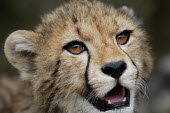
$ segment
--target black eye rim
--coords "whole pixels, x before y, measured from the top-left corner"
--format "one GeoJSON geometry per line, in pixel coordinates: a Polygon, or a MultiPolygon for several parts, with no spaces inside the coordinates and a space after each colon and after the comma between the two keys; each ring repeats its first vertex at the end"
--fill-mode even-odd
{"type": "Polygon", "coordinates": [[[120,33],[116,35],[116,40],[117,38],[118,37],[122,35],[127,35],[127,40],[122,44],[118,44],[120,45],[124,45],[129,41],[131,33],[134,31],[132,30],[125,30],[120,33]]]}
{"type": "Polygon", "coordinates": [[[72,41],[68,43],[62,48],[65,50],[74,55],[78,55],[82,53],[87,50],[87,48],[83,42],[77,41],[72,41]],[[68,50],[68,46],[69,47],[72,45],[78,45],[76,44],[82,45],[83,48],[82,48],[81,52],[77,53],[74,53],[68,50]]]}

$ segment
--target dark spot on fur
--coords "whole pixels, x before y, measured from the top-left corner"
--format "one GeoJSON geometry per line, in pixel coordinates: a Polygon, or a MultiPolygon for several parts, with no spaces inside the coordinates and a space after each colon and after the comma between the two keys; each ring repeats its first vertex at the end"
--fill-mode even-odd
{"type": "Polygon", "coordinates": [[[78,34],[80,35],[81,33],[79,28],[76,28],[78,34]]]}
{"type": "Polygon", "coordinates": [[[55,68],[54,73],[53,71],[52,76],[56,76],[57,71],[58,73],[58,68],[59,67],[55,68]]]}
{"type": "Polygon", "coordinates": [[[44,88],[45,85],[50,82],[50,80],[46,80],[42,82],[42,84],[38,89],[39,92],[42,88],[44,88]]]}
{"type": "Polygon", "coordinates": [[[57,61],[56,66],[52,74],[52,76],[56,76],[57,71],[58,73],[59,64],[60,66],[60,61],[57,61]]]}
{"type": "Polygon", "coordinates": [[[55,91],[58,91],[59,89],[60,88],[55,88],[55,91]]]}
{"type": "Polygon", "coordinates": [[[47,104],[46,111],[47,113],[50,107],[51,103],[51,102],[55,96],[55,93],[51,93],[46,102],[47,104]]]}
{"type": "Polygon", "coordinates": [[[62,112],[58,106],[55,106],[54,111],[53,113],[63,113],[63,110],[62,112]]]}
{"type": "Polygon", "coordinates": [[[52,101],[55,96],[55,93],[51,93],[47,101],[49,103],[52,101]]]}
{"type": "Polygon", "coordinates": [[[42,84],[46,84],[46,83],[50,82],[50,80],[46,80],[42,82],[42,84]]]}
{"type": "Polygon", "coordinates": [[[99,25],[96,25],[96,27],[99,31],[99,25]]]}
{"type": "Polygon", "coordinates": [[[77,23],[78,21],[76,17],[74,15],[72,18],[73,23],[77,23]]]}
{"type": "Polygon", "coordinates": [[[49,87],[44,90],[45,91],[49,91],[54,88],[55,84],[54,82],[50,84],[49,87]]]}

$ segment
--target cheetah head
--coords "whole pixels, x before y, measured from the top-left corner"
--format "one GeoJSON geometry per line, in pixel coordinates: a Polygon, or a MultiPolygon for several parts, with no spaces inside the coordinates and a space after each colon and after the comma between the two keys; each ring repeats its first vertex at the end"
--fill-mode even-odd
{"type": "Polygon", "coordinates": [[[152,69],[152,59],[150,53],[150,49],[145,32],[135,18],[132,10],[126,7],[123,7],[119,9],[115,9],[114,7],[105,5],[102,3],[95,1],[90,2],[85,0],[77,2],[73,1],[58,8],[52,12],[46,15],[42,19],[42,23],[33,31],[20,30],[13,33],[9,36],[5,44],[5,53],[10,63],[20,71],[21,77],[23,80],[30,81],[34,97],[33,97],[40,109],[45,112],[54,113],[60,112],[67,113],[65,112],[72,113],[105,113],[133,113],[134,111],[136,99],[136,95],[142,84],[144,79],[147,79],[152,69]]]}

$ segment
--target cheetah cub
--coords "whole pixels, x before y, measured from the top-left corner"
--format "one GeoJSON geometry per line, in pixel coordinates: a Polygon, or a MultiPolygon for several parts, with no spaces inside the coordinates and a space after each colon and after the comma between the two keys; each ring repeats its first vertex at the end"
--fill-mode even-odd
{"type": "Polygon", "coordinates": [[[19,70],[22,81],[20,86],[20,90],[15,97],[12,103],[11,111],[14,113],[132,113],[136,112],[137,107],[136,103],[137,101],[136,97],[141,88],[140,87],[149,76],[152,69],[152,61],[148,39],[144,30],[141,28],[139,23],[134,16],[133,10],[126,7],[125,6],[117,9],[109,5],[109,6],[98,1],[85,0],[81,1],[72,0],[64,5],[59,7],[50,13],[43,16],[41,24],[38,25],[34,31],[18,30],[11,34],[7,39],[5,43],[5,48],[4,50],[7,58],[14,67],[19,70]]]}

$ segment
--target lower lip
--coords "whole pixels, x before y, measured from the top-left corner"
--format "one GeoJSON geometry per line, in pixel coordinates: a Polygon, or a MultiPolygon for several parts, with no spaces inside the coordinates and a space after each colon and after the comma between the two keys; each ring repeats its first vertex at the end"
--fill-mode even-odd
{"type": "MultiPolygon", "coordinates": [[[[98,98],[95,97],[95,96],[90,99],[87,100],[95,107],[99,110],[104,112],[109,110],[120,109],[124,107],[126,107],[130,106],[130,91],[127,89],[125,89],[125,95],[124,99],[126,96],[126,101],[116,102],[118,103],[113,104],[109,104],[108,101],[102,100],[98,98]],[[94,102],[94,97],[96,99],[94,102]]],[[[89,92],[88,94],[90,94],[89,92]]],[[[88,95],[87,96],[88,98],[88,95]]]]}

